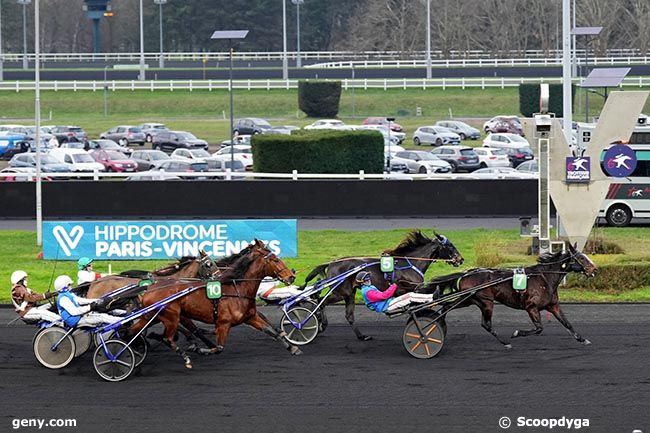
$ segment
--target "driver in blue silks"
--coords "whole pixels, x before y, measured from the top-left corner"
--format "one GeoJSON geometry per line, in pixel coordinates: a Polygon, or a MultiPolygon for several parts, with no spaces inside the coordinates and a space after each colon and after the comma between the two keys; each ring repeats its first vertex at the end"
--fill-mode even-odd
{"type": "Polygon", "coordinates": [[[380,313],[390,312],[406,306],[412,303],[424,303],[433,301],[433,294],[422,294],[410,292],[398,297],[393,296],[397,289],[397,285],[393,283],[384,291],[381,291],[372,284],[370,271],[362,271],[357,274],[355,279],[361,291],[362,296],[367,307],[373,311],[380,313]]]}
{"type": "Polygon", "coordinates": [[[95,310],[100,309],[103,305],[101,299],[89,299],[78,296],[70,291],[73,281],[68,275],[61,275],[55,279],[54,286],[55,290],[59,293],[56,304],[60,315],[64,322],[70,327],[92,327],[118,322],[122,318],[109,314],[96,312],[95,310]]]}

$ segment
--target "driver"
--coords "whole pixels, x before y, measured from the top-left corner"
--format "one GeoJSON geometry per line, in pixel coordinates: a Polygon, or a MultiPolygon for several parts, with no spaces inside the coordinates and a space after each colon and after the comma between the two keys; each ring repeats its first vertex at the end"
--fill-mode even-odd
{"type": "Polygon", "coordinates": [[[80,285],[86,283],[92,282],[104,276],[100,273],[94,272],[92,264],[94,260],[87,257],[83,257],[78,260],[77,265],[78,270],[77,277],[77,284],[80,285]]]}
{"type": "Polygon", "coordinates": [[[355,280],[361,290],[362,296],[367,307],[373,311],[380,313],[390,312],[406,306],[412,303],[424,303],[433,301],[433,294],[422,294],[410,292],[398,297],[393,296],[398,287],[395,283],[391,284],[385,291],[381,291],[372,284],[370,271],[361,271],[356,276],[355,280]]]}
{"type": "Polygon", "coordinates": [[[57,307],[64,322],[70,327],[95,327],[100,325],[114,323],[122,318],[109,314],[93,311],[103,307],[102,299],[89,299],[80,297],[70,291],[73,281],[68,275],[61,275],[55,279],[54,286],[55,290],[59,293],[57,300],[57,307]]]}
{"type": "Polygon", "coordinates": [[[56,292],[48,292],[41,294],[35,293],[27,287],[28,274],[24,271],[20,270],[16,270],[12,274],[10,278],[12,284],[11,297],[16,313],[20,316],[23,321],[28,322],[45,320],[43,321],[56,322],[61,320],[61,317],[49,310],[50,306],[48,303],[41,306],[37,306],[37,302],[51,298],[56,296],[56,292]]]}

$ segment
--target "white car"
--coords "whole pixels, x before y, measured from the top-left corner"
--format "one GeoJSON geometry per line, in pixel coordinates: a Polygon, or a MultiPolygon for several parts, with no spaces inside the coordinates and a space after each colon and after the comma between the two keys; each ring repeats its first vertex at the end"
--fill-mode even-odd
{"type": "Polygon", "coordinates": [[[403,151],[396,153],[396,156],[407,161],[408,168],[410,173],[417,173],[421,174],[434,173],[448,173],[452,172],[452,166],[447,162],[442,160],[429,152],[421,151],[403,151]]]}
{"type": "Polygon", "coordinates": [[[230,156],[232,151],[235,160],[239,160],[244,166],[248,170],[252,170],[253,164],[253,160],[252,147],[249,145],[239,144],[241,145],[237,145],[224,147],[219,150],[212,155],[213,157],[217,157],[220,159],[224,156],[230,156]]]}
{"type": "Polygon", "coordinates": [[[402,152],[406,150],[405,148],[399,145],[390,145],[392,146],[385,145],[384,148],[384,155],[388,155],[389,152],[392,156],[393,155],[398,152],[402,152]]]}
{"type": "MultiPolygon", "coordinates": [[[[247,145],[251,145],[251,141],[252,135],[248,135],[244,134],[245,135],[238,135],[234,136],[234,141],[235,145],[243,144],[247,145]]],[[[223,140],[220,145],[222,148],[228,146],[232,145],[232,140],[223,140]]]]}
{"type": "Polygon", "coordinates": [[[510,167],[511,165],[507,152],[503,149],[499,148],[482,147],[484,148],[476,148],[475,151],[479,158],[481,168],[492,167],[510,167]]]}
{"type": "Polygon", "coordinates": [[[530,148],[530,143],[526,139],[521,136],[517,134],[509,133],[494,133],[487,136],[484,140],[482,145],[485,147],[500,148],[518,148],[526,146],[530,148]]]}
{"type": "Polygon", "coordinates": [[[310,130],[317,129],[315,130],[322,129],[341,129],[345,127],[345,123],[339,120],[335,119],[323,119],[316,121],[310,125],[304,126],[303,129],[310,130]]]}
{"type": "Polygon", "coordinates": [[[202,162],[207,159],[211,159],[212,155],[204,149],[190,149],[178,148],[169,156],[173,159],[188,161],[202,162]]]}
{"type": "Polygon", "coordinates": [[[402,132],[396,132],[391,130],[389,134],[388,126],[384,125],[362,125],[356,128],[361,129],[376,130],[382,133],[384,137],[386,145],[388,138],[390,135],[391,143],[397,144],[401,144],[405,140],[406,134],[402,132]]]}
{"type": "Polygon", "coordinates": [[[96,162],[92,156],[86,151],[82,149],[62,148],[56,148],[51,150],[50,150],[48,154],[63,163],[71,164],[73,171],[78,172],[92,172],[96,170],[103,172],[106,170],[103,164],[96,162]]]}
{"type": "Polygon", "coordinates": [[[473,171],[470,176],[474,177],[486,179],[535,179],[539,176],[537,174],[529,173],[522,172],[510,167],[491,167],[487,168],[483,168],[473,171]]]}
{"type": "Polygon", "coordinates": [[[421,126],[413,133],[413,140],[415,145],[427,144],[436,146],[447,145],[460,145],[461,140],[459,135],[445,128],[438,126],[421,126]]]}

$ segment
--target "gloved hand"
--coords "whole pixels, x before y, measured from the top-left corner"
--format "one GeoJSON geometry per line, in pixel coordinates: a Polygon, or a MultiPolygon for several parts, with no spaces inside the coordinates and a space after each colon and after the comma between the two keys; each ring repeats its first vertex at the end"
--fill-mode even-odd
{"type": "Polygon", "coordinates": [[[48,291],[43,294],[44,298],[45,299],[49,299],[54,297],[58,294],[57,293],[56,291],[52,292],[48,291]]]}
{"type": "Polygon", "coordinates": [[[90,311],[104,311],[107,300],[102,298],[99,299],[95,301],[93,301],[90,305],[90,311]]]}

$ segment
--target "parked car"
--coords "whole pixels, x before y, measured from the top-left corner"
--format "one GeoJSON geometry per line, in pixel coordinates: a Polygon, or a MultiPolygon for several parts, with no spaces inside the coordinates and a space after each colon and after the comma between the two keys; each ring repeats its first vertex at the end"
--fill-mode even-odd
{"type": "MultiPolygon", "coordinates": [[[[241,144],[250,145],[252,136],[250,135],[239,135],[234,137],[234,142],[237,146],[237,144],[241,144]]],[[[225,140],[220,143],[221,148],[232,145],[232,140],[225,140]]]]}
{"type": "Polygon", "coordinates": [[[516,169],[521,172],[527,173],[538,174],[539,172],[538,161],[536,160],[529,160],[518,165],[516,169]]]}
{"type": "Polygon", "coordinates": [[[103,164],[96,162],[92,156],[86,151],[82,149],[76,149],[56,148],[51,150],[48,154],[53,157],[64,163],[70,164],[72,171],[79,172],[105,171],[106,170],[103,164]]]}
{"type": "Polygon", "coordinates": [[[239,160],[245,167],[248,171],[252,170],[253,166],[253,160],[252,147],[249,145],[237,145],[233,146],[228,146],[220,149],[212,155],[215,157],[227,156],[230,157],[231,153],[231,148],[235,160],[239,160]]]}
{"type": "Polygon", "coordinates": [[[170,130],[164,124],[160,123],[144,123],[138,126],[142,131],[145,135],[145,141],[150,144],[153,140],[153,137],[157,134],[161,132],[170,130]]]}
{"type": "Polygon", "coordinates": [[[299,127],[291,125],[283,125],[281,126],[274,126],[270,129],[263,132],[266,134],[279,134],[290,135],[292,131],[300,129],[299,127]]]}
{"type": "Polygon", "coordinates": [[[509,167],[489,167],[485,168],[481,168],[471,173],[473,176],[477,176],[481,178],[492,179],[532,179],[537,178],[536,174],[527,173],[521,172],[513,168],[509,167]]]}
{"type": "Polygon", "coordinates": [[[212,156],[207,150],[203,149],[182,149],[178,148],[169,156],[173,159],[181,160],[186,161],[203,161],[206,159],[210,159],[212,156]]]}
{"type": "Polygon", "coordinates": [[[530,147],[530,143],[524,138],[517,134],[509,133],[495,133],[487,135],[483,142],[483,146],[486,147],[498,148],[515,147],[527,146],[530,147]]]}
{"type": "Polygon", "coordinates": [[[437,121],[434,126],[438,126],[443,127],[459,135],[461,140],[469,139],[476,140],[480,138],[480,131],[477,129],[461,121],[453,120],[445,120],[441,121],[437,121]]]}
{"type": "MultiPolygon", "coordinates": [[[[35,167],[6,167],[0,171],[0,181],[10,182],[31,181],[36,181],[36,171],[35,167]]],[[[41,176],[41,179],[45,181],[51,181],[52,179],[47,176],[41,176]]]]}
{"type": "MultiPolygon", "coordinates": [[[[41,168],[43,172],[69,172],[73,171],[72,166],[69,164],[60,162],[58,159],[48,154],[41,154],[41,168]]],[[[17,168],[22,167],[36,167],[36,153],[29,152],[27,153],[21,153],[14,156],[9,162],[9,167],[17,168]]]]}
{"type": "Polygon", "coordinates": [[[225,171],[230,168],[234,172],[242,172],[246,171],[246,167],[240,160],[236,159],[233,161],[231,160],[230,155],[217,155],[207,160],[210,171],[225,171]]]}
{"type": "Polygon", "coordinates": [[[306,130],[319,129],[341,129],[346,127],[345,123],[339,120],[335,119],[323,119],[316,121],[309,125],[302,127],[306,130]]]}
{"type": "Polygon", "coordinates": [[[479,168],[480,164],[478,156],[472,147],[465,146],[441,146],[432,150],[431,153],[439,158],[448,162],[451,166],[453,172],[464,171],[471,172],[479,168]]]}
{"type": "Polygon", "coordinates": [[[394,156],[397,152],[401,152],[407,150],[402,146],[394,144],[390,146],[386,145],[384,147],[384,155],[386,155],[389,153],[394,156]]]}
{"type": "Polygon", "coordinates": [[[137,144],[141,146],[144,144],[146,137],[145,133],[140,128],[135,126],[121,125],[122,126],[117,126],[107,131],[100,134],[100,139],[108,139],[116,142],[120,145],[126,147],[131,144],[137,144]]]}
{"type": "Polygon", "coordinates": [[[181,178],[175,175],[155,170],[148,170],[135,173],[125,179],[128,181],[161,181],[178,180],[182,180],[181,178]]]}
{"type": "MultiPolygon", "coordinates": [[[[56,140],[56,144],[53,146],[51,142],[51,138],[55,138],[53,134],[51,134],[47,128],[40,127],[40,131],[41,143],[41,148],[49,149],[58,146],[58,140],[56,140]]],[[[29,132],[27,136],[30,142],[31,149],[35,152],[36,126],[28,126],[24,128],[29,132]]]]}
{"type": "Polygon", "coordinates": [[[532,160],[534,159],[534,155],[530,147],[523,146],[519,148],[503,148],[507,153],[513,168],[517,168],[521,163],[532,160]]]}
{"type": "Polygon", "coordinates": [[[483,130],[487,133],[512,133],[524,136],[523,128],[519,119],[517,116],[497,116],[485,122],[483,126],[483,130]]]}
{"type": "Polygon", "coordinates": [[[81,128],[77,126],[56,126],[51,129],[51,133],[55,136],[60,143],[72,141],[77,141],[82,142],[87,141],[88,138],[86,132],[81,128]]]}
{"type": "Polygon", "coordinates": [[[157,134],[153,139],[152,148],[164,151],[169,153],[178,148],[202,148],[206,150],[208,149],[208,143],[204,140],[199,139],[189,132],[179,131],[167,131],[157,134]]]}
{"type": "Polygon", "coordinates": [[[134,160],[128,158],[121,152],[113,150],[105,150],[100,149],[90,152],[91,156],[98,162],[103,165],[106,171],[111,172],[136,172],[138,165],[134,160]]]}
{"type": "Polygon", "coordinates": [[[399,157],[395,154],[391,154],[390,159],[389,159],[387,154],[385,154],[385,162],[384,166],[387,167],[390,165],[389,173],[409,173],[408,160],[399,157]]]}
{"type": "MultiPolygon", "coordinates": [[[[207,162],[191,162],[175,160],[170,159],[161,163],[154,170],[167,172],[175,174],[180,173],[204,173],[210,171],[207,162]]],[[[183,179],[206,179],[206,177],[198,176],[179,176],[183,179]]]]}
{"type": "Polygon", "coordinates": [[[252,135],[264,133],[273,128],[272,127],[269,122],[263,119],[257,118],[243,118],[236,121],[233,127],[233,134],[252,135]]]}
{"type": "Polygon", "coordinates": [[[452,170],[451,165],[447,162],[442,160],[429,152],[421,151],[405,151],[401,152],[397,152],[396,156],[407,161],[407,165],[410,173],[417,173],[421,174],[434,173],[448,173],[452,170]]]}
{"type": "Polygon", "coordinates": [[[393,122],[388,122],[387,118],[383,117],[368,117],[361,123],[364,125],[382,125],[388,127],[389,123],[390,123],[390,127],[391,131],[398,132],[405,132],[403,127],[400,124],[393,122]]]}
{"type": "Polygon", "coordinates": [[[362,125],[358,128],[362,129],[375,130],[380,132],[384,137],[385,144],[387,145],[389,136],[392,144],[401,144],[405,139],[407,135],[403,132],[395,132],[391,130],[389,131],[388,127],[383,125],[362,125]]]}
{"type": "Polygon", "coordinates": [[[415,145],[427,144],[436,146],[460,144],[461,139],[459,135],[439,126],[425,126],[417,128],[413,136],[413,140],[415,145]]]}
{"type": "Polygon", "coordinates": [[[479,158],[480,166],[481,168],[494,167],[510,167],[511,165],[507,152],[504,149],[498,148],[481,147],[483,148],[476,148],[474,149],[479,158]]]}
{"type": "Polygon", "coordinates": [[[4,131],[6,132],[0,132],[0,158],[4,159],[8,159],[12,158],[16,154],[25,152],[29,151],[29,143],[26,139],[24,135],[20,134],[15,134],[11,133],[4,131]]]}
{"type": "Polygon", "coordinates": [[[170,158],[167,154],[161,151],[157,150],[135,150],[132,154],[130,158],[137,164],[137,171],[147,171],[156,168],[160,164],[165,161],[169,160],[170,158]]]}
{"type": "Polygon", "coordinates": [[[90,140],[85,146],[86,150],[97,150],[99,149],[107,151],[114,151],[122,153],[128,157],[132,154],[133,150],[127,147],[121,146],[112,140],[106,139],[90,140]]]}
{"type": "Polygon", "coordinates": [[[79,149],[86,150],[90,149],[87,142],[72,141],[70,142],[65,142],[60,144],[58,148],[67,149],[79,149]]]}

